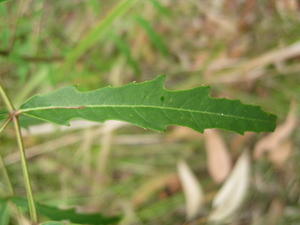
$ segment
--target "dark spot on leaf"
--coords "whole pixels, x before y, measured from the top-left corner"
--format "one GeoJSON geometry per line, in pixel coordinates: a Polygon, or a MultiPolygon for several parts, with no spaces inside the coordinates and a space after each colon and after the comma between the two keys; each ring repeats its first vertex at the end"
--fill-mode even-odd
{"type": "Polygon", "coordinates": [[[160,97],[161,102],[163,102],[165,99],[165,97],[163,96],[160,97]]]}

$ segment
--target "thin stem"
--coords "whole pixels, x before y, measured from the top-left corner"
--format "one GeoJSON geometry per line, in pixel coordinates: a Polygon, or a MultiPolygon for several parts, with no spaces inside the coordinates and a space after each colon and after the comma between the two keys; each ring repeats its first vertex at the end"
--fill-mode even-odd
{"type": "Polygon", "coordinates": [[[27,162],[25,152],[23,140],[19,123],[18,117],[16,116],[14,117],[13,118],[13,122],[14,124],[17,137],[17,140],[20,152],[21,160],[22,167],[25,185],[27,194],[29,209],[30,216],[32,221],[35,222],[37,222],[37,214],[34,199],[32,189],[31,182],[29,174],[27,162]]]}
{"type": "Polygon", "coordinates": [[[29,208],[30,217],[33,222],[37,223],[37,213],[33,196],[32,188],[28,168],[25,152],[23,140],[22,136],[18,117],[15,113],[15,109],[9,98],[3,88],[1,84],[0,85],[0,95],[2,98],[7,107],[10,112],[11,119],[13,120],[14,125],[16,133],[18,145],[20,152],[21,159],[22,169],[27,196],[29,208]]]}
{"type": "Polygon", "coordinates": [[[0,133],[2,133],[2,132],[7,126],[11,120],[11,118],[7,118],[3,123],[0,128],[0,133]]]}

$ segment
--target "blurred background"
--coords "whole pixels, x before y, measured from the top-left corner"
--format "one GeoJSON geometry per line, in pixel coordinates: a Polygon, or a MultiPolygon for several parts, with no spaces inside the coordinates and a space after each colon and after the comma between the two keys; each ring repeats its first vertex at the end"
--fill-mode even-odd
{"type": "MultiPolygon", "coordinates": [[[[171,89],[185,89],[203,85],[211,85],[213,97],[239,98],[244,103],[260,105],[263,109],[278,115],[277,128],[274,133],[255,134],[250,132],[242,136],[228,131],[207,130],[203,135],[185,127],[169,127],[166,133],[158,133],[115,121],[98,124],[77,120],[68,128],[46,124],[34,126],[24,131],[25,140],[35,196],[37,201],[66,208],[75,205],[81,212],[100,212],[106,215],[124,215],[120,225],[143,224],[188,225],[222,223],[237,225],[283,225],[300,224],[300,134],[299,130],[300,70],[300,3],[296,0],[113,0],[74,0],[70,1],[20,0],[11,0],[0,3],[0,78],[15,104],[19,105],[32,95],[47,92],[63,86],[76,85],[81,90],[89,90],[110,85],[118,86],[129,82],[150,80],[160,74],[167,75],[167,87],[171,89]]],[[[10,125],[1,136],[1,151],[18,194],[25,196],[20,163],[13,129],[10,125]]],[[[3,194],[8,191],[2,178],[0,187],[3,194]]]]}

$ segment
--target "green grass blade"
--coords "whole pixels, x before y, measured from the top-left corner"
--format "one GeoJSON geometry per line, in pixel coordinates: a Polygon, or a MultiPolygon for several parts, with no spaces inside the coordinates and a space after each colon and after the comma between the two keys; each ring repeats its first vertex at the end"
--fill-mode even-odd
{"type": "Polygon", "coordinates": [[[0,200],[0,224],[3,225],[8,225],[9,223],[9,210],[7,201],[3,200],[0,200]]]}
{"type": "Polygon", "coordinates": [[[168,17],[172,14],[171,10],[163,5],[162,5],[160,1],[156,0],[150,0],[150,1],[157,11],[161,14],[168,17]]]}
{"type": "Polygon", "coordinates": [[[75,224],[71,223],[73,224],[68,223],[53,221],[49,221],[39,224],[42,225],[77,225],[79,224],[75,224]]]}

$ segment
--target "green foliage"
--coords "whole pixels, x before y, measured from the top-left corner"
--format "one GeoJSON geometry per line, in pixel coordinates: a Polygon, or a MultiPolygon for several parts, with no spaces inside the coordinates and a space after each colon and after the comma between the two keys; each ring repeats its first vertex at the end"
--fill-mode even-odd
{"type": "Polygon", "coordinates": [[[41,225],[77,225],[79,224],[70,223],[62,222],[52,221],[48,221],[40,224],[41,225]]]}
{"type": "Polygon", "coordinates": [[[257,132],[274,130],[276,120],[276,116],[263,112],[258,106],[245,105],[236,100],[216,99],[209,97],[209,87],[200,87],[188,90],[176,91],[171,91],[164,88],[164,76],[160,76],[151,81],[140,83],[133,83],[120,87],[109,87],[87,92],[80,92],[74,87],[66,87],[45,95],[38,95],[31,98],[19,108],[19,113],[30,117],[63,125],[68,125],[69,121],[74,118],[82,118],[88,120],[100,122],[111,119],[125,121],[136,125],[145,128],[162,131],[169,125],[179,125],[189,127],[200,132],[207,128],[220,128],[242,133],[246,131],[253,131],[257,132]]]}
{"type": "Polygon", "coordinates": [[[47,221],[49,222],[45,222],[39,225],[76,225],[78,224],[73,224],[60,222],[52,221],[47,221]]]}
{"type": "Polygon", "coordinates": [[[3,225],[8,225],[9,223],[9,212],[8,205],[7,201],[1,200],[0,201],[0,224],[3,225]]]}
{"type": "Polygon", "coordinates": [[[48,221],[49,222],[45,222],[39,225],[66,225],[66,224],[62,222],[48,221]]]}
{"type": "MultiPolygon", "coordinates": [[[[106,217],[102,215],[97,213],[91,214],[84,214],[78,213],[73,209],[66,209],[68,210],[59,209],[55,207],[44,205],[45,204],[36,203],[37,210],[39,214],[44,216],[52,220],[58,221],[62,221],[67,220],[74,223],[80,224],[101,225],[113,224],[117,223],[120,219],[120,217],[106,217]]],[[[10,200],[25,211],[28,211],[28,207],[27,200],[26,198],[18,197],[11,197],[10,200]]],[[[56,223],[54,222],[52,222],[53,225],[56,223]]],[[[57,223],[57,225],[60,224],[62,223],[57,223]]]]}
{"type": "MultiPolygon", "coordinates": [[[[111,1],[92,0],[86,1],[57,1],[53,4],[46,4],[42,1],[23,1],[24,4],[15,4],[11,1],[0,0],[1,28],[0,39],[1,81],[6,84],[16,109],[33,93],[70,83],[81,84],[81,90],[97,88],[108,82],[121,83],[132,79],[132,71],[141,80],[165,70],[172,75],[172,85],[179,87],[189,87],[195,83],[217,81],[216,90],[265,107],[282,118],[286,115],[290,100],[300,97],[297,57],[292,53],[276,59],[276,48],[280,47],[287,53],[291,53],[287,44],[299,40],[299,25],[292,6],[277,7],[277,0],[271,5],[264,1],[255,3],[251,10],[247,10],[247,16],[263,22],[244,23],[244,9],[247,5],[239,4],[241,18],[232,15],[234,8],[225,4],[217,7],[222,17],[211,18],[210,12],[214,12],[215,4],[206,4],[204,8],[195,1],[164,1],[156,0],[144,1],[128,18],[138,14],[137,20],[119,19],[134,1],[121,0],[111,1]],[[243,64],[259,62],[260,56],[274,56],[270,62],[265,61],[249,71],[244,71],[243,64]],[[240,74],[233,83],[227,86],[221,79],[231,73],[240,74]],[[262,71],[258,76],[250,76],[255,70],[262,71]],[[113,5],[119,2],[117,10],[111,10],[113,5]],[[167,52],[171,53],[168,58],[160,58],[167,52]],[[277,61],[282,61],[283,66],[277,66],[277,61]],[[152,52],[151,46],[158,50],[152,52]]],[[[124,136],[112,138],[113,148],[122,148],[122,152],[117,153],[103,160],[105,170],[97,166],[99,157],[104,151],[106,137],[99,143],[98,133],[92,135],[94,127],[78,131],[62,132],[30,138],[24,142],[34,149],[41,149],[40,142],[45,141],[46,148],[64,150],[36,157],[29,165],[34,177],[34,190],[46,198],[54,198],[51,202],[57,202],[56,196],[64,195],[64,201],[75,204],[88,203],[97,195],[97,205],[101,206],[109,199],[110,209],[119,208],[121,198],[126,200],[125,204],[133,205],[134,213],[140,222],[146,224],[183,224],[183,213],[178,213],[184,204],[184,195],[179,191],[173,192],[173,184],[168,184],[145,197],[143,202],[136,204],[137,196],[145,193],[143,188],[153,185],[152,176],[155,180],[163,171],[174,172],[175,165],[179,158],[186,158],[193,170],[202,173],[206,162],[206,151],[192,151],[202,143],[190,141],[171,143],[162,141],[159,136],[146,133],[140,141],[135,129],[117,131],[117,135],[129,134],[134,142],[124,144],[124,136]],[[88,180],[97,177],[103,177],[109,182],[95,182],[92,186],[88,180]],[[58,143],[68,143],[74,137],[78,143],[54,146],[58,143]],[[76,154],[70,159],[70,150],[76,150],[76,154]],[[62,171],[62,177],[56,178],[56,171],[62,171]],[[148,145],[148,135],[153,141],[153,145],[148,145]],[[74,175],[82,177],[74,180],[74,175]]],[[[263,113],[256,107],[242,105],[236,101],[209,99],[207,88],[172,92],[161,88],[161,83],[150,83],[131,85],[120,88],[107,88],[93,92],[103,96],[104,101],[89,107],[89,101],[80,101],[76,108],[62,108],[46,112],[56,118],[64,117],[60,124],[67,123],[72,116],[99,121],[111,118],[125,120],[143,127],[161,130],[170,124],[179,124],[192,127],[200,131],[206,127],[219,127],[242,132],[246,130],[272,130],[275,125],[275,117],[263,113]],[[140,99],[146,96],[149,90],[156,92],[150,95],[151,101],[140,99]],[[117,107],[101,107],[106,100],[117,107]],[[233,117],[225,123],[223,111],[233,117]],[[115,97],[126,100],[127,110],[119,101],[115,97]],[[136,101],[147,107],[137,109],[136,101]],[[169,99],[174,100],[174,107],[170,103],[163,105],[169,99]]],[[[56,107],[66,99],[71,99],[72,106],[78,99],[90,96],[90,92],[79,92],[71,87],[60,90],[63,96],[53,100],[56,95],[52,92],[50,102],[44,101],[48,95],[35,97],[25,104],[32,103],[27,112],[20,110],[20,118],[23,125],[53,120],[38,110],[39,105],[33,105],[34,100],[56,107]]],[[[4,162],[11,162],[10,157],[15,155],[8,151],[16,147],[11,135],[13,126],[9,126],[9,135],[4,135],[1,145],[4,162]]],[[[21,188],[19,166],[9,165],[8,171],[18,194],[25,193],[21,188]]],[[[270,196],[262,196],[255,205],[262,216],[272,203],[270,196]]],[[[16,220],[8,222],[7,202],[0,202],[0,224],[14,224],[16,220]]],[[[296,214],[297,204],[282,198],[279,204],[287,207],[289,216],[296,214]]],[[[205,189],[216,191],[218,184],[212,184],[211,177],[207,176],[201,181],[205,189]]],[[[300,133],[295,131],[288,142],[297,145],[300,133]]],[[[62,225],[68,222],[50,221],[42,224],[62,225]]],[[[7,118],[7,111],[0,111],[0,121],[7,118]]],[[[296,163],[293,167],[295,174],[299,171],[296,163]]],[[[296,215],[295,221],[285,221],[286,224],[297,223],[296,215]]],[[[3,186],[4,196],[10,195],[3,186]]],[[[201,215],[205,220],[209,210],[201,215]]],[[[285,194],[289,192],[281,183],[285,194]]],[[[293,177],[288,183],[295,183],[293,177]]],[[[297,162],[296,158],[287,163],[297,162]]],[[[240,218],[245,218],[242,210],[240,218]]],[[[236,138],[230,135],[225,138],[236,138]]]]}
{"type": "Polygon", "coordinates": [[[155,8],[156,8],[159,13],[165,16],[170,16],[172,13],[172,11],[168,8],[161,4],[160,1],[156,0],[150,0],[150,1],[155,8]]]}

